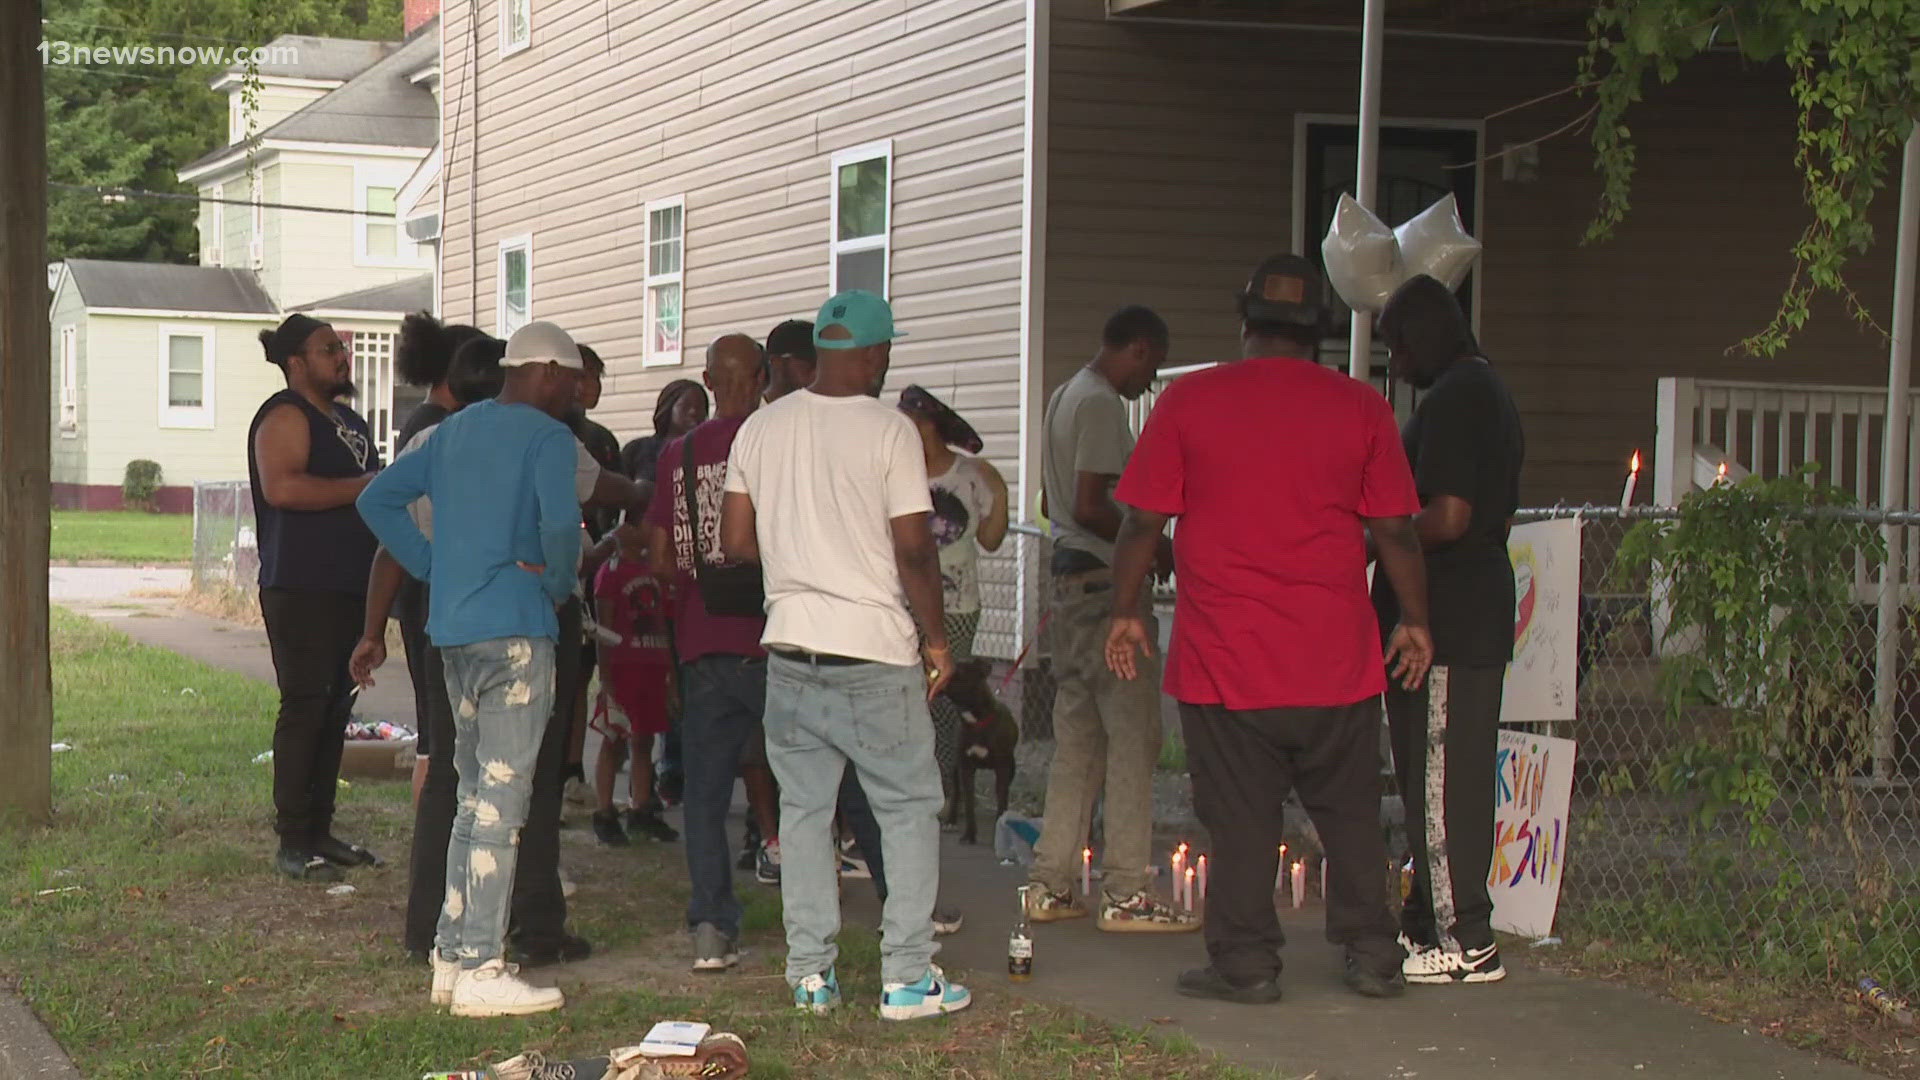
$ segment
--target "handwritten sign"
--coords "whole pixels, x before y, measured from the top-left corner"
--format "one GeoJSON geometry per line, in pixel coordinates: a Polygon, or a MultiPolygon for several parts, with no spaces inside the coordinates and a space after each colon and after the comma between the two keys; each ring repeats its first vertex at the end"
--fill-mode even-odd
{"type": "Polygon", "coordinates": [[[1501,730],[1496,748],[1494,843],[1488,886],[1494,906],[1493,923],[1496,930],[1537,937],[1551,933],[1566,862],[1569,833],[1569,810],[1576,745],[1573,740],[1501,730]]]}
{"type": "Polygon", "coordinates": [[[1515,578],[1515,653],[1505,679],[1501,719],[1502,724],[1573,720],[1577,702],[1578,618],[1580,576],[1581,522],[1575,519],[1529,523],[1514,527],[1508,543],[1515,578]]]}

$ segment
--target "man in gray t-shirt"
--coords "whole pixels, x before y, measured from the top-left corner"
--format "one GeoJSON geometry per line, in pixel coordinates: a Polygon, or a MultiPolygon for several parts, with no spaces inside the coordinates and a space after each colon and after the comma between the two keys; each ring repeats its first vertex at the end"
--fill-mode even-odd
{"type": "MultiPolygon", "coordinates": [[[[1168,330],[1163,320],[1147,308],[1123,307],[1106,322],[1098,355],[1053,394],[1044,416],[1043,497],[1053,527],[1052,600],[1055,756],[1050,768],[1043,830],[1036,848],[1028,899],[1029,919],[1041,923],[1087,915],[1074,890],[1094,798],[1106,787],[1103,896],[1097,914],[1100,929],[1125,932],[1194,930],[1200,925],[1149,892],[1153,770],[1161,747],[1161,711],[1157,660],[1148,660],[1147,678],[1120,680],[1108,669],[1104,656],[1107,620],[1111,613],[1113,546],[1123,516],[1111,495],[1135,442],[1125,403],[1144,395],[1168,353],[1168,330]]],[[[1150,598],[1142,615],[1153,626],[1150,598]]]]}

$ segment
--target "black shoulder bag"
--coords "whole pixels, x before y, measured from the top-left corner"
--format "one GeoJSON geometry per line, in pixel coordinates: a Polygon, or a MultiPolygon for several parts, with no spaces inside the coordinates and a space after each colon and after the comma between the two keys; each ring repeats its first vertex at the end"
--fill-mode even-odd
{"type": "Polygon", "coordinates": [[[756,564],[717,565],[704,563],[693,457],[693,431],[682,439],[682,468],[683,494],[688,518],[694,579],[705,607],[711,615],[735,617],[761,617],[766,613],[762,569],[756,564]]]}

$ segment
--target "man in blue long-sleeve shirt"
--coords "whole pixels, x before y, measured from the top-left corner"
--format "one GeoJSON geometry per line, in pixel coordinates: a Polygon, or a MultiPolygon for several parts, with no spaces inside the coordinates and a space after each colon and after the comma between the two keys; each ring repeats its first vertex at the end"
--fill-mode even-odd
{"type": "Polygon", "coordinates": [[[552,708],[558,623],[555,609],[571,595],[581,545],[579,507],[573,484],[576,453],[573,436],[558,419],[572,406],[582,361],[576,343],[552,323],[534,322],[518,329],[506,345],[506,384],[498,398],[472,405],[441,424],[430,442],[391,467],[359,496],[359,510],[378,539],[410,574],[431,584],[427,634],[442,652],[449,698],[454,704],[459,807],[447,858],[447,893],[433,953],[433,1001],[463,1016],[521,1015],[561,1007],[562,992],[523,983],[502,958],[520,830],[526,819],[536,759],[552,708]],[[422,495],[432,499],[436,543],[425,538],[406,509],[422,495]]]}

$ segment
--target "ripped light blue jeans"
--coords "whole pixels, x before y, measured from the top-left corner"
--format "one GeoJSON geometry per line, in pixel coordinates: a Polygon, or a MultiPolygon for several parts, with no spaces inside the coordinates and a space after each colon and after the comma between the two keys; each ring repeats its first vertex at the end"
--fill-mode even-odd
{"type": "Polygon", "coordinates": [[[454,760],[458,776],[458,808],[448,848],[446,897],[437,929],[436,946],[442,960],[456,960],[468,970],[503,956],[521,828],[526,821],[536,759],[553,709],[555,678],[555,642],[547,639],[516,637],[489,640],[442,649],[448,695],[454,714],[454,760]]]}

